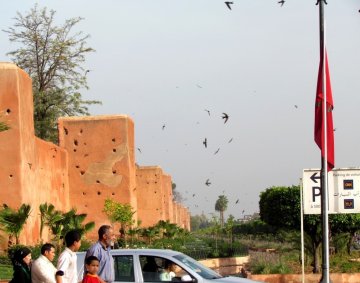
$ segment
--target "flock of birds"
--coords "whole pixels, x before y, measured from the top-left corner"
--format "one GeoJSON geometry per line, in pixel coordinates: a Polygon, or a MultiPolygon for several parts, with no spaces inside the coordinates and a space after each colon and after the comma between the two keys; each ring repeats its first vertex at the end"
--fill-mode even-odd
{"type": "MultiPolygon", "coordinates": [[[[231,4],[232,6],[234,3],[233,1],[226,1],[224,2],[229,10],[232,10],[231,4]]],[[[281,0],[277,2],[280,6],[281,7],[285,4],[285,0],[281,0]]],[[[327,1],[325,0],[317,0],[316,4],[314,5],[318,5],[320,1],[323,1],[326,5],[327,3],[327,1]]],[[[359,11],[360,13],[360,10],[359,11]]]]}
{"type": "MultiPolygon", "coordinates": [[[[226,1],[224,2],[229,10],[232,10],[231,4],[232,6],[234,3],[233,1],[226,1]]],[[[285,0],[281,0],[277,2],[279,3],[277,4],[280,4],[281,7],[285,4],[285,0]]],[[[318,0],[316,4],[317,5],[321,0],[318,0]]],[[[324,0],[322,1],[325,1],[323,2],[327,4],[328,3],[324,0]]]]}

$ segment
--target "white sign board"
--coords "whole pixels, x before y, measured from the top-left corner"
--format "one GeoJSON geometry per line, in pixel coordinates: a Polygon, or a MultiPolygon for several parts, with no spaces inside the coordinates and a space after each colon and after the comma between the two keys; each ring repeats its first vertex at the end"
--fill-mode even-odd
{"type": "MultiPolygon", "coordinates": [[[[335,214],[338,213],[360,213],[360,168],[340,168],[338,169],[334,169],[328,173],[328,187],[329,213],[335,214]]],[[[304,214],[321,214],[321,199],[320,176],[320,169],[303,169],[303,190],[304,210],[304,214]]]]}

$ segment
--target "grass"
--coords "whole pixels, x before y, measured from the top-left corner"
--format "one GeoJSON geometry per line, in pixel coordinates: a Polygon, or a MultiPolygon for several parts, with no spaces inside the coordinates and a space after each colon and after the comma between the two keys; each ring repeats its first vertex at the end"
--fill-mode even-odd
{"type": "Polygon", "coordinates": [[[0,265],[0,280],[3,279],[11,279],[13,274],[13,269],[11,265],[0,265]]]}

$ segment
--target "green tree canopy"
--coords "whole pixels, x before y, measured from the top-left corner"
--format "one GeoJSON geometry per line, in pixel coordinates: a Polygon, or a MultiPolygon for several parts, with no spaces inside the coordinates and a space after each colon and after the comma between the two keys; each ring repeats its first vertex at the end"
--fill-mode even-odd
{"type": "Polygon", "coordinates": [[[19,47],[15,50],[8,53],[12,61],[28,73],[32,79],[33,83],[34,107],[34,115],[35,131],[37,136],[43,139],[57,142],[57,119],[62,116],[89,115],[87,105],[101,102],[93,101],[83,100],[79,90],[82,88],[87,88],[87,80],[86,76],[87,72],[83,67],[85,60],[85,55],[95,50],[87,46],[87,40],[90,35],[85,35],[81,32],[73,32],[73,28],[83,19],[79,17],[67,19],[62,25],[58,26],[55,23],[55,11],[44,8],[41,9],[36,5],[27,13],[23,15],[18,12],[15,18],[14,26],[2,31],[7,33],[11,42],[17,43],[19,47]]]}
{"type": "Polygon", "coordinates": [[[133,209],[130,204],[122,204],[117,202],[110,199],[106,199],[104,205],[104,207],[103,212],[108,216],[109,220],[113,223],[117,222],[121,224],[121,227],[124,229],[128,226],[133,224],[133,216],[135,212],[133,209]]]}

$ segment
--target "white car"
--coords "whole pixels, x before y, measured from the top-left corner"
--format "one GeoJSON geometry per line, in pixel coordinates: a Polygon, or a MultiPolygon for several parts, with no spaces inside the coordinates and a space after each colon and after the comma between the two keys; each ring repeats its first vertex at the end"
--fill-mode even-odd
{"type": "MultiPolygon", "coordinates": [[[[173,282],[211,283],[245,283],[258,282],[249,279],[229,276],[224,277],[207,267],[198,262],[194,259],[180,252],[171,250],[153,249],[115,249],[110,252],[114,258],[115,278],[115,282],[134,282],[138,283],[149,282],[163,282],[161,274],[166,271],[164,269],[166,263],[170,262],[175,265],[175,276],[170,280],[173,282]]],[[[77,252],[77,263],[79,281],[82,279],[84,271],[84,264],[85,252],[77,252]]]]}

